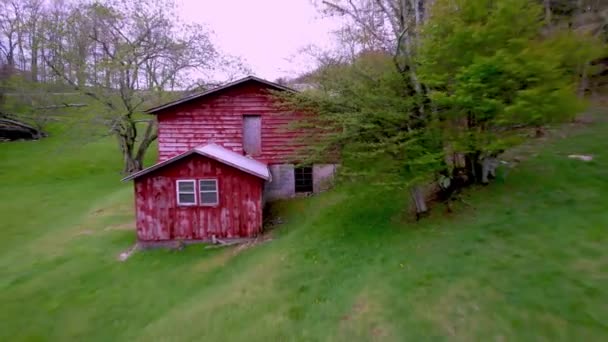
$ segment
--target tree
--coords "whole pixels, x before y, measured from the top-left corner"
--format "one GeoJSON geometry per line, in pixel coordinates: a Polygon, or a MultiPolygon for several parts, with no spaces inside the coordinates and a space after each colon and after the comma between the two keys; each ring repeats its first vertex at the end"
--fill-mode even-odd
{"type": "Polygon", "coordinates": [[[411,95],[417,102],[416,110],[423,116],[425,109],[425,91],[424,86],[418,79],[416,62],[415,57],[417,49],[419,28],[425,22],[427,9],[432,2],[427,0],[334,0],[332,1],[322,1],[325,13],[332,15],[339,15],[348,19],[340,32],[347,43],[358,42],[358,47],[351,48],[354,52],[353,56],[362,51],[384,51],[392,56],[395,68],[409,80],[406,84],[411,95]]]}
{"type": "Polygon", "coordinates": [[[57,15],[47,24],[51,29],[44,44],[53,52],[44,56],[46,64],[59,79],[103,106],[100,116],[111,134],[117,138],[124,161],[124,173],[131,173],[142,169],[145,153],[150,145],[156,138],[155,120],[145,119],[140,115],[144,106],[159,102],[167,90],[184,89],[191,80],[187,77],[190,72],[213,67],[217,57],[217,53],[209,38],[208,31],[200,25],[182,25],[172,12],[173,2],[168,0],[144,4],[137,1],[120,1],[103,3],[85,3],[70,8],[67,16],[57,15]]]}
{"type": "Polygon", "coordinates": [[[574,60],[588,59],[590,56],[572,56],[569,51],[561,50],[564,45],[588,50],[589,43],[573,35],[554,34],[549,36],[541,36],[542,8],[535,3],[527,0],[506,0],[498,2],[487,0],[438,0],[432,15],[423,31],[422,50],[420,55],[422,80],[429,86],[431,99],[438,108],[438,119],[442,122],[444,143],[465,154],[467,175],[477,182],[486,182],[483,165],[509,146],[518,133],[517,127],[539,127],[547,123],[564,121],[572,118],[581,107],[580,101],[575,97],[573,71],[567,66],[574,60]]]}
{"type": "Polygon", "coordinates": [[[317,89],[291,95],[284,102],[291,108],[308,113],[306,122],[315,134],[312,155],[319,159],[339,155],[343,164],[342,173],[350,177],[363,177],[391,187],[409,187],[419,215],[425,208],[423,186],[434,179],[448,196],[458,187],[474,183],[488,183],[496,165],[496,156],[520,140],[522,129],[541,127],[547,123],[568,120],[582,107],[574,92],[577,82],[577,66],[584,60],[589,61],[596,50],[592,48],[598,42],[567,29],[548,32],[543,31],[543,6],[530,0],[437,0],[432,7],[417,7],[424,2],[361,1],[328,4],[332,10],[347,14],[360,32],[369,32],[358,37],[371,37],[375,43],[366,45],[355,42],[356,52],[352,57],[324,55],[324,62],[313,75],[317,89]],[[393,27],[402,28],[401,34],[393,27]]]}
{"type": "MultiPolygon", "coordinates": [[[[608,3],[600,0],[544,0],[543,4],[545,8],[545,30],[549,32],[563,31],[566,26],[569,30],[579,34],[583,33],[588,36],[592,36],[604,41],[604,43],[608,42],[608,3]]],[[[584,97],[587,91],[591,88],[593,79],[602,70],[594,70],[593,64],[594,60],[584,59],[578,59],[578,65],[576,65],[576,71],[580,78],[578,93],[580,97],[584,97]]],[[[598,54],[590,54],[591,57],[606,57],[606,52],[598,54]]],[[[583,53],[589,54],[589,50],[583,53]]],[[[596,48],[602,45],[601,42],[596,48]]]]}
{"type": "Polygon", "coordinates": [[[321,68],[306,77],[318,87],[299,93],[279,93],[282,104],[291,110],[296,110],[305,116],[295,125],[311,135],[304,137],[307,142],[297,155],[303,164],[334,162],[339,157],[341,174],[346,179],[364,181],[377,186],[409,190],[419,215],[427,210],[422,185],[432,181],[435,172],[441,168],[443,153],[436,125],[429,123],[423,126],[411,114],[416,111],[416,103],[403,86],[404,82],[402,75],[395,69],[392,56],[382,52],[367,51],[359,54],[352,63],[336,60],[332,63],[328,62],[321,68]]]}
{"type": "Polygon", "coordinates": [[[4,56],[8,68],[11,69],[15,68],[16,62],[16,57],[19,40],[19,18],[18,1],[1,0],[0,3],[0,11],[4,13],[0,19],[0,28],[2,35],[2,39],[0,39],[0,50],[4,56]]]}
{"type": "Polygon", "coordinates": [[[14,88],[22,92],[18,97],[12,92],[13,107],[24,111],[23,115],[43,119],[44,110],[32,105],[42,102],[52,103],[41,107],[56,107],[63,93],[75,91],[89,100],[79,99],[75,102],[88,105],[87,112],[94,115],[89,122],[103,123],[109,133],[117,138],[124,161],[124,172],[130,173],[141,169],[145,152],[156,137],[155,120],[147,120],[141,113],[143,109],[171,99],[190,90],[210,87],[207,72],[215,69],[232,78],[237,74],[242,74],[246,68],[238,58],[220,55],[211,42],[209,31],[203,25],[183,23],[176,14],[174,0],[153,0],[144,4],[134,0],[87,0],[79,2],[60,0],[0,0],[0,9],[4,15],[0,19],[0,60],[14,88]]]}
{"type": "MultiPolygon", "coordinates": [[[[426,86],[420,81],[416,56],[418,52],[419,36],[419,30],[427,18],[427,11],[433,1],[425,0],[332,0],[334,1],[321,1],[325,12],[331,15],[338,15],[347,19],[345,25],[339,32],[342,44],[348,46],[351,53],[351,61],[357,59],[360,54],[369,51],[381,51],[392,58],[393,69],[401,78],[401,96],[406,96],[413,106],[408,108],[407,115],[402,115],[405,125],[411,129],[419,129],[426,126],[432,126],[432,118],[427,107],[429,103],[426,86]]],[[[408,182],[411,186],[410,190],[419,214],[424,213],[427,209],[426,204],[421,200],[424,196],[422,187],[414,182],[408,182]]],[[[436,144],[432,143],[419,151],[427,149],[431,155],[436,155],[436,144]]],[[[429,139],[418,139],[418,143],[428,143],[429,139]]],[[[427,154],[421,152],[420,157],[427,154]]],[[[412,157],[410,152],[407,157],[412,157]]]]}

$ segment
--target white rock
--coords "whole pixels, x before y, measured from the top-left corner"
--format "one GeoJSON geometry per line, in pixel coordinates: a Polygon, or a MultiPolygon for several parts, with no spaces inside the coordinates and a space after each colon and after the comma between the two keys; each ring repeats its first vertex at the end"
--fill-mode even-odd
{"type": "Polygon", "coordinates": [[[572,154],[574,155],[569,155],[568,158],[581,160],[586,162],[591,161],[593,160],[593,156],[587,155],[580,155],[572,154]]]}

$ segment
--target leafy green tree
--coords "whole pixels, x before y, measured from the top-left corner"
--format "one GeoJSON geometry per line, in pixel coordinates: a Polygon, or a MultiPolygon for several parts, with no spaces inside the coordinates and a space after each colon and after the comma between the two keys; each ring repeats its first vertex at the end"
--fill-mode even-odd
{"type": "Polygon", "coordinates": [[[308,143],[300,158],[303,163],[325,162],[339,158],[341,163],[341,173],[344,178],[362,180],[375,185],[406,189],[410,191],[420,213],[427,210],[422,195],[417,185],[430,182],[434,174],[442,165],[443,152],[438,127],[419,119],[416,100],[410,96],[406,85],[411,81],[397,70],[390,55],[379,52],[366,52],[359,55],[353,63],[337,62],[318,70],[311,81],[319,85],[318,89],[288,95],[283,98],[283,104],[306,113],[307,120],[300,121],[297,125],[309,128],[312,135],[306,138],[308,143]]]}
{"type": "MultiPolygon", "coordinates": [[[[315,128],[306,145],[313,149],[302,155],[314,156],[309,162],[318,162],[328,157],[341,159],[343,175],[350,178],[359,177],[387,186],[409,188],[419,213],[427,209],[421,197],[420,186],[436,180],[448,194],[458,185],[489,181],[501,152],[521,140],[523,131],[536,128],[541,133],[543,125],[569,120],[585,105],[576,95],[577,84],[581,82],[581,67],[598,56],[597,41],[592,37],[573,30],[545,30],[544,10],[541,4],[532,0],[437,0],[425,13],[425,23],[409,27],[417,32],[407,34],[409,46],[416,47],[408,57],[408,63],[422,92],[412,92],[412,75],[395,65],[395,54],[390,48],[363,49],[350,58],[325,59],[325,63],[310,78],[316,89],[288,96],[282,103],[306,113],[305,125],[315,128]]],[[[353,17],[355,23],[375,23],[373,27],[365,27],[370,33],[378,26],[376,21],[362,20],[371,16],[380,20],[390,20],[390,16],[374,17],[376,12],[359,10],[374,7],[362,0],[343,8],[334,3],[332,8],[353,17]]]]}
{"type": "Polygon", "coordinates": [[[523,127],[539,127],[548,123],[569,120],[582,108],[582,103],[576,96],[576,83],[571,66],[582,59],[590,60],[589,41],[578,40],[575,35],[563,35],[541,36],[542,6],[528,0],[506,0],[497,2],[489,0],[438,0],[422,33],[420,60],[420,77],[430,89],[429,95],[437,110],[436,114],[442,126],[444,145],[464,154],[466,173],[472,181],[485,182],[484,162],[489,161],[515,141],[523,127]],[[583,56],[561,50],[564,45],[584,50],[583,56]]]}

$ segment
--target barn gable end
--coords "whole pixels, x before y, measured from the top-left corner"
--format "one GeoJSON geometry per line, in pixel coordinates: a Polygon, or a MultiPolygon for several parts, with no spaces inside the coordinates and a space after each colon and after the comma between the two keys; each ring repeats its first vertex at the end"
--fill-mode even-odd
{"type": "Polygon", "coordinates": [[[267,82],[261,82],[256,79],[250,79],[214,92],[155,110],[158,122],[159,162],[168,159],[202,144],[214,143],[245,155],[244,144],[245,137],[243,131],[247,118],[254,116],[259,117],[260,125],[260,151],[254,155],[256,159],[268,164],[277,164],[292,161],[298,146],[297,138],[300,134],[288,126],[299,117],[297,113],[284,112],[277,108],[272,98],[271,91],[276,90],[285,90],[271,85],[267,82]]]}

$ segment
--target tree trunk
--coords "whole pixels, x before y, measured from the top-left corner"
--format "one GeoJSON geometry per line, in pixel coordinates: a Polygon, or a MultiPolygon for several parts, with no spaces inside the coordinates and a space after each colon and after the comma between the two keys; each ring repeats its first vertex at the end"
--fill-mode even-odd
{"type": "Polygon", "coordinates": [[[580,98],[584,98],[587,90],[589,81],[588,78],[588,67],[589,63],[586,63],[582,66],[581,71],[581,79],[579,87],[578,94],[580,98]]]}
{"type": "Polygon", "coordinates": [[[482,167],[482,171],[481,182],[483,184],[488,184],[490,178],[495,178],[496,176],[496,169],[498,165],[498,161],[497,158],[493,157],[487,157],[483,159],[481,163],[482,167]]]}
{"type": "Polygon", "coordinates": [[[30,55],[30,65],[31,79],[34,83],[38,81],[38,66],[39,40],[38,33],[36,25],[33,25],[32,30],[30,41],[31,48],[30,55]]]}
{"type": "Polygon", "coordinates": [[[479,159],[480,153],[478,152],[473,152],[465,154],[465,163],[467,175],[470,184],[474,183],[478,183],[482,182],[483,167],[479,159]]]}
{"type": "Polygon", "coordinates": [[[139,171],[143,169],[143,165],[142,161],[129,155],[124,155],[124,171],[123,169],[124,174],[131,174],[139,171]]]}
{"type": "Polygon", "coordinates": [[[545,135],[545,131],[544,127],[545,126],[539,125],[535,127],[535,136],[536,138],[540,138],[544,136],[545,135]]]}
{"type": "Polygon", "coordinates": [[[417,219],[418,219],[423,215],[428,212],[428,208],[426,202],[425,196],[424,195],[423,188],[420,186],[414,186],[410,188],[410,194],[413,202],[415,206],[416,214],[417,219]]]}
{"type": "Polygon", "coordinates": [[[116,132],[124,162],[123,172],[126,174],[137,172],[143,169],[145,154],[149,147],[157,138],[156,121],[152,120],[149,121],[140,143],[136,148],[137,139],[135,138],[138,137],[136,123],[132,119],[128,119],[124,126],[129,128],[120,133],[116,132]]]}
{"type": "Polygon", "coordinates": [[[31,61],[30,69],[31,75],[31,81],[36,82],[38,81],[38,51],[37,44],[35,47],[33,44],[32,48],[31,61]]]}
{"type": "Polygon", "coordinates": [[[149,121],[147,126],[142,140],[139,145],[135,159],[139,162],[139,166],[143,168],[143,161],[146,153],[149,147],[157,138],[156,121],[154,120],[149,121]]]}
{"type": "Polygon", "coordinates": [[[548,26],[550,24],[552,19],[551,0],[544,0],[545,14],[545,22],[548,26]]]}
{"type": "Polygon", "coordinates": [[[410,78],[416,93],[419,97],[418,110],[421,117],[425,117],[425,103],[424,99],[426,94],[423,86],[419,80],[416,69],[416,65],[412,58],[416,52],[416,48],[419,43],[418,31],[422,25],[424,20],[424,5],[422,0],[411,0],[411,6],[414,11],[414,19],[415,25],[413,28],[414,31],[412,36],[414,41],[412,43],[412,38],[406,34],[403,45],[406,58],[410,66],[409,71],[410,78]]]}

